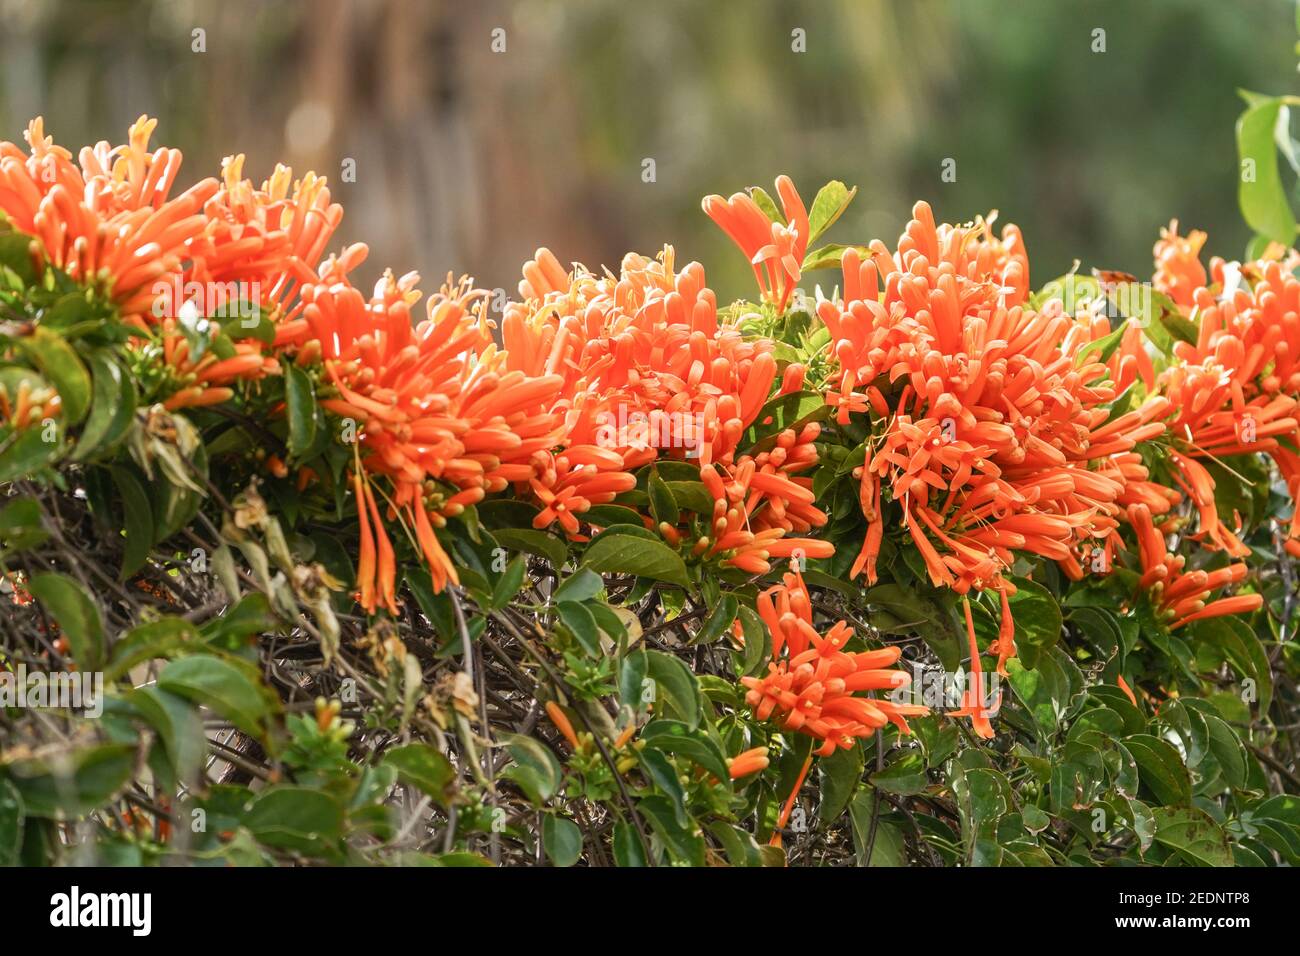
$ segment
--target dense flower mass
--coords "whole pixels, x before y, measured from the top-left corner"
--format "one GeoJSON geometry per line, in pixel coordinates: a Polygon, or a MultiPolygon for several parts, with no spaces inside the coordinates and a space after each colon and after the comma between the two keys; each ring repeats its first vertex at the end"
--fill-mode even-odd
{"type": "Polygon", "coordinates": [[[539,452],[557,444],[559,420],[548,410],[561,383],[558,375],[531,377],[505,369],[491,342],[482,312],[482,294],[466,286],[446,287],[429,302],[427,319],[413,326],[409,310],[419,299],[414,274],[397,279],[386,273],[368,301],[346,282],[308,286],[302,293],[306,305],[302,313],[310,331],[298,357],[316,358],[337,397],[322,400],[322,407],[360,426],[355,481],[362,536],[359,584],[363,606],[373,611],[377,599],[396,614],[392,550],[369,478],[382,475],[392,489],[387,512],[409,520],[438,590],[457,579],[455,567],[438,541],[432,527],[482,499],[487,490],[498,490],[539,452]]]}
{"type": "MultiPolygon", "coordinates": [[[[1019,551],[1058,561],[1070,575],[1080,576],[1079,554],[1094,542],[1110,547],[1128,477],[1145,478],[1145,472],[1127,455],[1140,443],[1165,431],[1158,419],[1168,403],[1156,398],[1133,414],[1110,420],[1107,405],[1117,396],[1110,369],[1093,354],[1095,333],[1087,320],[1067,314],[1059,297],[1034,308],[1028,301],[1028,262],[1020,232],[1011,225],[995,236],[988,220],[969,226],[936,226],[929,206],[919,202],[894,254],[877,240],[864,259],[852,247],[843,253],[843,298],[821,301],[817,312],[829,330],[837,369],[827,398],[843,425],[857,412],[867,415],[872,426],[860,475],[860,506],[868,524],[864,544],[851,572],[874,582],[886,523],[899,519],[922,556],[932,582],[959,591],[993,589],[1004,595],[1015,590],[1004,575],[1019,551]],[[899,510],[895,520],[886,509],[892,503],[899,510]]],[[[1015,651],[1009,619],[997,643],[1000,665],[1015,651]]]]}
{"type": "MultiPolygon", "coordinates": [[[[1243,264],[1213,259],[1208,273],[1197,258],[1207,236],[1199,231],[1180,238],[1175,221],[1156,244],[1155,287],[1170,296],[1184,315],[1196,317],[1195,339],[1177,341],[1172,348],[1178,360],[1163,373],[1157,387],[1170,398],[1176,414],[1169,423],[1178,483],[1199,511],[1199,533],[1207,545],[1240,557],[1248,551],[1228,522],[1233,516],[1218,514],[1214,496],[1215,482],[1204,463],[1230,461],[1233,456],[1267,452],[1275,461],[1293,501],[1300,501],[1300,279],[1293,273],[1300,260],[1294,251],[1243,264]]],[[[1294,521],[1286,548],[1300,555],[1300,525],[1294,521]]]]}
{"type": "Polygon", "coordinates": [[[127,144],[113,147],[104,142],[81,150],[79,166],[72,161],[72,154],[45,135],[42,119],[35,119],[26,130],[27,153],[10,142],[0,143],[0,209],[17,230],[33,237],[38,249],[37,260],[55,266],[72,277],[106,291],[119,306],[124,321],[141,326],[152,320],[156,281],[181,271],[192,244],[204,231],[203,205],[218,189],[217,179],[204,179],[173,199],[169,197],[181,165],[180,151],[164,147],[150,153],[147,145],[157,122],[142,116],[130,129],[127,144]]]}
{"type": "MultiPolygon", "coordinates": [[[[690,543],[695,555],[721,556],[725,563],[757,574],[768,571],[768,557],[829,556],[827,543],[783,536],[823,525],[827,517],[813,506],[811,479],[792,477],[816,464],[816,424],[780,435],[775,448],[752,456],[736,452],[772,392],[777,369],[771,340],[746,336],[738,326],[719,321],[715,297],[698,262],[676,270],[674,250],[667,246],[656,260],[629,253],[618,276],[596,277],[580,266],[567,273],[546,248],[524,267],[520,302],[508,304],[501,329],[508,367],[531,375],[558,374],[565,380],[551,409],[565,420],[565,436],[557,449],[539,454],[526,488],[544,505],[534,524],[541,528],[557,522],[570,536],[579,533],[579,518],[594,504],[607,503],[636,486],[633,470],[660,459],[693,463],[715,502],[709,529],[690,543]]],[[[670,523],[659,530],[676,547],[683,532],[670,523]]]]}

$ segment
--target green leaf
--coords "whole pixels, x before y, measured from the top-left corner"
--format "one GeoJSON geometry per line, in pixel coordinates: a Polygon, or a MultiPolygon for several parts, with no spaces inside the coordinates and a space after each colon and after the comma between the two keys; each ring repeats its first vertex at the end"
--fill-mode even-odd
{"type": "Polygon", "coordinates": [[[679,522],[680,514],[677,502],[672,491],[664,480],[657,475],[652,473],[649,478],[647,487],[651,512],[655,520],[661,523],[665,522],[675,527],[679,522]]]}
{"type": "Polygon", "coordinates": [[[122,567],[119,572],[119,579],[125,580],[138,571],[145,563],[155,540],[155,530],[153,508],[143,486],[132,469],[124,467],[114,467],[111,471],[112,478],[121,498],[123,507],[125,542],[122,567]]]}
{"type": "Polygon", "coordinates": [[[271,321],[267,311],[242,298],[237,300],[230,300],[217,310],[212,317],[218,319],[221,332],[231,340],[253,339],[267,345],[273,344],[276,332],[276,325],[271,321]]]}
{"type": "Polygon", "coordinates": [[[675,502],[680,508],[689,510],[711,518],[713,513],[714,500],[701,480],[667,480],[663,483],[671,493],[675,502]]]}
{"type": "Polygon", "coordinates": [[[622,505],[610,504],[600,504],[591,506],[587,511],[582,513],[582,519],[593,526],[600,528],[609,528],[620,525],[643,528],[642,520],[639,513],[633,509],[622,505]]]}
{"type": "Polygon", "coordinates": [[[581,855],[583,847],[583,836],[580,828],[569,819],[553,814],[545,814],[542,823],[542,838],[545,852],[555,867],[570,867],[577,863],[581,855]]]}
{"type": "Polygon", "coordinates": [[[157,731],[162,739],[169,760],[179,782],[189,785],[196,781],[206,750],[203,724],[198,712],[188,700],[153,685],[148,685],[133,691],[129,698],[130,702],[157,731]]]}
{"type": "Polygon", "coordinates": [[[98,606],[75,580],[55,572],[45,572],[33,576],[27,588],[55,619],[69,643],[72,656],[82,672],[93,672],[101,669],[105,653],[105,639],[102,620],[98,606]]]}
{"type": "Polygon", "coordinates": [[[492,530],[492,535],[501,546],[513,550],[535,555],[544,559],[557,571],[563,567],[566,559],[567,547],[565,543],[553,535],[530,528],[500,528],[492,530]]]}
{"type": "Polygon", "coordinates": [[[300,456],[313,446],[316,436],[317,422],[315,393],[309,375],[295,363],[287,360],[284,364],[286,405],[289,425],[288,448],[291,455],[300,456]]]}
{"type": "Polygon", "coordinates": [[[842,267],[842,260],[846,251],[851,248],[856,249],[862,258],[867,258],[870,254],[868,247],[864,246],[847,244],[828,244],[813,250],[809,250],[802,265],[802,271],[807,272],[825,269],[838,269],[842,267]]]}
{"type": "Polygon", "coordinates": [[[662,713],[661,707],[666,703],[674,715],[682,720],[691,729],[698,727],[701,719],[701,709],[698,684],[694,674],[688,666],[677,657],[655,650],[644,651],[647,662],[647,677],[654,682],[656,713],[662,713]]]}
{"type": "Polygon", "coordinates": [[[1206,642],[1215,647],[1224,655],[1244,681],[1249,680],[1253,682],[1260,713],[1266,715],[1271,704],[1273,693],[1271,669],[1267,655],[1258,638],[1244,621],[1235,616],[1222,616],[1195,621],[1186,628],[1192,639],[1206,642]]]}
{"type": "Polygon", "coordinates": [[[634,825],[624,821],[618,821],[614,826],[613,849],[616,865],[620,867],[644,867],[648,865],[644,849],[634,825]]]}
{"type": "Polygon", "coordinates": [[[137,405],[135,389],[130,378],[113,359],[96,353],[91,356],[93,395],[89,416],[70,456],[73,461],[84,461],[102,449],[110,447],[124,435],[129,427],[137,405]]]}
{"type": "Polygon", "coordinates": [[[717,743],[703,731],[692,728],[684,722],[668,719],[658,718],[649,722],[641,732],[639,739],[644,742],[645,748],[685,757],[711,773],[718,781],[725,781],[730,778],[725,756],[717,743]]]}
{"type": "Polygon", "coordinates": [[[81,816],[104,805],[129,782],[134,768],[136,752],[132,743],[109,743],[85,747],[57,757],[14,761],[8,765],[10,780],[21,796],[26,814],[31,817],[81,816]]]}
{"type": "Polygon", "coordinates": [[[642,648],[626,654],[619,668],[619,702],[622,707],[627,707],[635,711],[640,711],[646,703],[645,684],[649,665],[646,653],[642,648]]]}
{"type": "Polygon", "coordinates": [[[272,712],[268,697],[246,672],[228,661],[213,656],[194,656],[172,661],[163,667],[157,680],[158,687],[213,709],[243,731],[264,741],[266,732],[265,722],[272,712]]]}
{"type": "MultiPolygon", "coordinates": [[[[62,449],[61,441],[45,441],[45,426],[31,426],[16,434],[0,437],[0,484],[32,476],[54,460],[62,449]]],[[[5,428],[0,428],[0,436],[4,433],[5,428]]],[[[56,427],[56,433],[61,434],[61,430],[56,427]]]]}
{"type": "Polygon", "coordinates": [[[71,425],[80,423],[89,408],[92,394],[92,385],[90,376],[76,352],[62,336],[43,327],[37,327],[33,335],[19,340],[17,344],[55,388],[60,396],[62,413],[66,422],[71,425]]]}
{"type": "Polygon", "coordinates": [[[1242,214],[1246,221],[1255,231],[1289,247],[1295,240],[1296,220],[1287,197],[1278,166],[1275,139],[1278,128],[1286,122],[1288,112],[1282,99],[1275,98],[1257,98],[1240,116],[1235,127],[1240,165],[1238,170],[1239,184],[1238,197],[1242,214]]]}
{"type": "Polygon", "coordinates": [[[867,789],[859,793],[852,801],[849,806],[852,831],[856,854],[856,865],[898,867],[907,866],[906,846],[902,831],[894,822],[886,819],[887,813],[882,805],[876,816],[873,831],[873,814],[876,803],[882,799],[875,790],[867,789]]]}
{"type": "Polygon", "coordinates": [[[268,598],[259,591],[245,596],[233,607],[201,626],[203,637],[210,643],[230,649],[234,649],[245,643],[250,637],[275,630],[278,622],[271,610],[268,598]]]}
{"type": "Polygon", "coordinates": [[[573,601],[563,601],[556,605],[561,620],[590,656],[598,658],[601,654],[598,628],[594,617],[586,607],[573,601]]]}
{"type": "Polygon", "coordinates": [[[888,764],[884,770],[871,774],[869,779],[872,785],[881,790],[900,795],[913,795],[924,791],[928,785],[925,760],[921,752],[915,748],[903,751],[888,764]]]}
{"type": "Polygon", "coordinates": [[[845,211],[857,192],[857,187],[849,188],[841,181],[833,180],[822,187],[817,193],[809,210],[809,222],[810,234],[807,242],[809,246],[829,228],[845,211]]]}
{"type": "Polygon", "coordinates": [[[40,244],[37,240],[29,236],[12,230],[5,218],[0,214],[0,277],[5,269],[11,270],[19,282],[19,288],[37,286],[39,281],[33,262],[33,256],[40,254],[40,244]]]}
{"type": "Polygon", "coordinates": [[[740,827],[717,819],[708,825],[708,830],[721,844],[728,861],[733,867],[757,867],[763,865],[763,854],[752,833],[740,827]]]}
{"type": "Polygon", "coordinates": [[[1245,746],[1230,725],[1218,716],[1202,712],[1202,716],[1209,734],[1209,749],[1219,764],[1225,780],[1234,788],[1245,788],[1248,780],[1248,771],[1245,746]]]}
{"type": "Polygon", "coordinates": [[[739,618],[741,622],[744,639],[743,657],[740,663],[741,675],[752,676],[764,670],[771,658],[772,645],[770,633],[758,614],[750,607],[741,604],[739,608],[739,618]]]}
{"type": "Polygon", "coordinates": [[[676,816],[676,822],[680,827],[687,828],[691,826],[692,821],[686,809],[686,795],[676,768],[661,751],[646,747],[637,753],[640,768],[647,778],[665,795],[671,800],[676,816]]]}
{"type": "Polygon", "coordinates": [[[729,631],[739,612],[739,603],[733,594],[724,594],[721,599],[714,607],[698,630],[689,641],[690,645],[714,643],[729,631]]]}
{"type": "Polygon", "coordinates": [[[954,792],[958,799],[963,838],[971,865],[994,865],[1001,862],[1003,854],[998,837],[998,827],[1003,818],[1014,809],[1014,797],[1008,781],[1000,772],[984,767],[974,767],[963,771],[954,777],[954,792]]]}
{"type": "Polygon", "coordinates": [[[668,798],[658,795],[651,795],[641,799],[637,806],[643,818],[647,820],[676,861],[692,866],[702,866],[705,861],[705,846],[702,837],[678,823],[675,808],[668,798]]]}
{"type": "Polygon", "coordinates": [[[878,585],[869,589],[862,598],[868,603],[882,607],[899,618],[901,624],[918,634],[934,652],[946,670],[955,670],[961,662],[963,642],[950,613],[933,599],[918,590],[891,583],[878,585]]]}
{"type": "Polygon", "coordinates": [[[1055,733],[1065,717],[1070,699],[1071,690],[1069,678],[1054,655],[1044,655],[1033,670],[1028,669],[1018,657],[1008,661],[1007,666],[1010,682],[1017,698],[1025,705],[1040,730],[1039,739],[1046,739],[1055,733]]]}
{"type": "Polygon", "coordinates": [[[50,535],[44,526],[42,509],[38,501],[31,497],[17,497],[9,500],[0,510],[0,556],[25,550],[38,546],[48,539],[50,535]]]}
{"type": "Polygon", "coordinates": [[[603,579],[596,573],[583,567],[562,582],[552,595],[552,600],[557,603],[564,602],[583,602],[593,598],[603,590],[604,586],[603,579]]]}
{"type": "Polygon", "coordinates": [[[1124,738],[1123,743],[1138,765],[1142,782],[1164,805],[1185,805],[1191,802],[1191,785],[1187,770],[1177,750],[1165,740],[1146,734],[1137,734],[1124,738]]]}
{"type": "Polygon", "coordinates": [[[778,434],[787,429],[799,430],[806,424],[826,418],[829,414],[830,408],[821,392],[801,391],[771,398],[762,408],[741,443],[750,445],[744,453],[752,455],[775,446],[778,434]]]}
{"type": "Polygon", "coordinates": [[[1119,346],[1124,335],[1127,330],[1127,324],[1121,324],[1120,326],[1101,338],[1092,342],[1077,353],[1075,361],[1076,367],[1080,367],[1090,362],[1106,362],[1119,346]]]}
{"type": "Polygon", "coordinates": [[[785,219],[773,198],[762,187],[754,186],[748,188],[750,196],[763,213],[773,222],[785,225],[785,219]]]}
{"type": "Polygon", "coordinates": [[[23,839],[25,811],[21,795],[11,782],[0,777],[0,867],[18,866],[23,839]]]}
{"type": "Polygon", "coordinates": [[[582,563],[594,571],[604,573],[626,573],[679,585],[684,588],[689,586],[685,565],[680,555],[661,542],[650,540],[612,529],[596,537],[587,548],[582,563]]]}
{"type": "Polygon", "coordinates": [[[344,810],[337,800],[320,790],[292,785],[275,785],[258,794],[246,812],[243,822],[257,840],[267,846],[312,853],[338,841],[342,833],[344,810]]]}
{"type": "Polygon", "coordinates": [[[446,756],[431,746],[423,743],[411,743],[385,752],[383,764],[394,768],[403,782],[415,787],[433,799],[441,806],[448,806],[452,795],[449,789],[456,776],[455,770],[446,756]]]}
{"type": "Polygon", "coordinates": [[[492,607],[498,610],[509,604],[519,593],[523,585],[526,567],[526,563],[523,555],[518,555],[509,562],[493,590],[492,607]]]}
{"type": "Polygon", "coordinates": [[[562,768],[553,753],[545,746],[532,737],[516,734],[503,734],[499,738],[515,762],[513,766],[507,768],[503,775],[517,784],[535,805],[542,805],[558,792],[562,776],[562,768]]]}
{"type": "Polygon", "coordinates": [[[104,680],[110,683],[129,674],[132,667],[156,658],[166,657],[199,641],[199,629],[183,618],[161,618],[133,628],[114,644],[108,659],[108,669],[104,671],[104,680]]]}
{"type": "Polygon", "coordinates": [[[849,749],[838,748],[829,756],[818,760],[818,770],[820,797],[818,816],[823,825],[831,823],[843,812],[863,776],[865,761],[863,749],[859,742],[849,749]]]}
{"type": "Polygon", "coordinates": [[[1192,865],[1199,866],[1233,866],[1233,859],[1226,835],[1210,816],[1200,809],[1183,807],[1154,807],[1151,811],[1155,821],[1155,841],[1172,849],[1192,865]]]}

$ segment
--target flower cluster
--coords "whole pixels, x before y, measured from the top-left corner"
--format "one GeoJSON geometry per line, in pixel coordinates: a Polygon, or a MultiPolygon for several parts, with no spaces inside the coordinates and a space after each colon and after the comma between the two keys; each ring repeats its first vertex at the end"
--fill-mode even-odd
{"type": "Polygon", "coordinates": [[[72,154],[45,135],[42,119],[33,120],[26,131],[27,153],[13,143],[0,143],[0,208],[16,230],[33,237],[37,265],[51,264],[73,278],[105,291],[118,305],[123,321],[143,328],[153,314],[156,281],[181,272],[207,222],[202,207],[219,189],[216,178],[203,179],[179,196],[168,198],[182,164],[180,151],[163,147],[151,153],[147,145],[157,122],[142,116],[130,129],[127,144],[111,148],[106,142],[81,149],[79,165],[72,162],[72,154]]]}
{"type": "MultiPolygon", "coordinates": [[[[1294,502],[1300,500],[1300,280],[1294,275],[1300,256],[1282,252],[1248,263],[1229,263],[1215,256],[1207,273],[1198,258],[1206,237],[1203,231],[1180,237],[1174,221],[1155,245],[1156,269],[1152,284],[1170,297],[1184,315],[1196,317],[1196,339],[1173,343],[1176,361],[1160,375],[1156,388],[1169,397],[1174,414],[1169,423],[1178,483],[1198,510],[1199,532],[1206,545],[1239,557],[1249,552],[1215,506],[1215,481],[1204,465],[1245,454],[1266,453],[1274,459],[1294,502]]],[[[1290,553],[1300,557],[1300,510],[1285,545],[1290,553]]]]}
{"type": "Polygon", "coordinates": [[[922,705],[897,703],[885,697],[856,696],[859,692],[892,691],[907,687],[911,678],[905,671],[890,669],[902,653],[897,645],[867,652],[846,650],[854,630],[840,620],[824,636],[815,629],[811,597],[797,567],[783,576],[783,582],[760,593],[757,610],[772,636],[772,660],[765,676],[740,678],[748,689],[746,700],[759,720],[774,719],[782,728],[807,734],[820,741],[815,753],[826,756],[838,748],[850,748],[857,738],[868,737],[891,721],[903,733],[910,733],[905,717],[922,715],[928,712],[922,705]]]}
{"type": "MultiPolygon", "coordinates": [[[[1154,400],[1135,414],[1108,421],[1107,405],[1117,395],[1108,366],[1091,354],[1096,336],[1091,324],[1066,313],[1060,298],[1036,308],[1028,302],[1028,262],[1020,232],[1011,225],[995,236],[988,220],[965,226],[936,225],[929,206],[919,202],[895,252],[874,241],[865,259],[853,247],[843,252],[843,296],[819,303],[818,314],[829,329],[837,371],[828,397],[842,425],[861,412],[872,424],[860,472],[860,506],[867,523],[866,539],[851,572],[874,580],[890,503],[925,561],[932,582],[963,593],[990,588],[1005,596],[1014,589],[1005,576],[1016,552],[1029,552],[1061,563],[1068,573],[1079,574],[1077,553],[1091,542],[1112,539],[1128,476],[1145,477],[1139,464],[1125,457],[1140,442],[1164,432],[1158,419],[1168,403],[1154,400]]],[[[1006,620],[996,649],[1001,662],[1014,653],[1011,626],[1006,620]]]]}
{"type": "Polygon", "coordinates": [[[1247,577],[1248,567],[1242,563],[1233,563],[1214,571],[1195,570],[1185,571],[1185,556],[1175,556],[1167,551],[1165,541],[1153,523],[1151,515],[1145,505],[1135,504],[1128,507],[1128,518],[1137,535],[1138,552],[1142,573],[1138,586],[1148,592],[1160,618],[1168,623],[1171,630],[1200,619],[1233,614],[1248,613],[1262,607],[1263,597],[1257,593],[1222,597],[1205,603],[1215,590],[1242,582],[1247,577]]]}

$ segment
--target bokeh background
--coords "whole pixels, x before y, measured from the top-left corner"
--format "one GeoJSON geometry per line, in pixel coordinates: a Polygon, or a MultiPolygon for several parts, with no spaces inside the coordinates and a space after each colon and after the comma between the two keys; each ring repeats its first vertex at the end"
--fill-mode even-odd
{"type": "Polygon", "coordinates": [[[750,292],[745,264],[700,211],[699,198],[792,174],[808,199],[831,177],[860,186],[859,199],[827,238],[844,242],[896,237],[915,198],[927,198],[942,218],[964,221],[993,208],[1025,229],[1036,285],[1066,271],[1072,262],[1149,273],[1151,243],[1170,217],[1210,231],[1213,250],[1238,257],[1248,237],[1235,201],[1237,87],[1284,93],[1297,85],[1293,0],[566,0],[0,0],[0,138],[18,141],[28,118],[39,113],[64,146],[120,140],[140,112],[160,117],[161,140],[185,151],[184,182],[215,173],[224,154],[246,152],[246,171],[260,180],[278,159],[328,175],[347,211],[339,242],[365,240],[373,251],[361,278],[371,282],[383,266],[422,272],[427,289],[449,271],[473,273],[485,287],[515,288],[520,263],[544,242],[563,260],[615,266],[629,248],[651,253],[670,240],[682,258],[703,259],[722,301],[750,292]],[[344,159],[355,160],[356,182],[338,182],[344,159]],[[956,183],[940,181],[946,158],[956,159],[956,183]],[[807,51],[791,51],[794,29],[805,31],[807,51]],[[655,159],[656,182],[641,179],[645,158],[655,159]],[[505,52],[493,52],[494,29],[504,28],[505,52]],[[1092,52],[1097,28],[1105,29],[1105,53],[1092,52]],[[195,28],[204,29],[205,52],[193,52],[195,28]]]}

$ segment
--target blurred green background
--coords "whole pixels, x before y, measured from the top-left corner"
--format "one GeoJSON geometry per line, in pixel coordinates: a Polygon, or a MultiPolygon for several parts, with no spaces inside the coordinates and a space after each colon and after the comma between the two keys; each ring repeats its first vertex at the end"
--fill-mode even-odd
{"type": "Polygon", "coordinates": [[[1076,257],[1086,264],[1149,274],[1152,242],[1170,217],[1210,231],[1212,250],[1236,258],[1249,235],[1236,210],[1233,124],[1241,108],[1236,87],[1286,93],[1297,86],[1293,0],[785,0],[85,0],[0,0],[0,138],[18,140],[29,117],[44,113],[48,130],[65,146],[123,139],[127,124],[143,111],[160,118],[161,140],[185,150],[184,182],[217,172],[223,154],[247,152],[246,172],[261,180],[279,160],[328,175],[347,211],[339,242],[365,240],[373,253],[360,278],[371,282],[384,265],[421,271],[428,289],[450,270],[472,272],[484,286],[515,288],[520,263],[544,243],[563,260],[615,266],[628,248],[651,253],[670,240],[681,258],[701,258],[722,301],[750,293],[745,263],[700,211],[699,198],[792,174],[807,199],[831,177],[860,186],[859,199],[827,238],[838,241],[895,240],[915,198],[929,199],[944,220],[967,220],[994,207],[1025,230],[1036,285],[1066,271],[1076,257]],[[344,159],[355,160],[356,182],[338,182],[344,159]],[[956,160],[956,183],[941,182],[942,163],[956,160]],[[642,182],[645,158],[655,159],[656,182],[642,182]],[[805,31],[806,53],[791,50],[796,28],[805,31]],[[1105,30],[1105,53],[1093,52],[1096,29],[1105,30]],[[505,52],[492,50],[496,28],[504,29],[505,52]],[[201,27],[206,51],[191,49],[201,27]]]}

